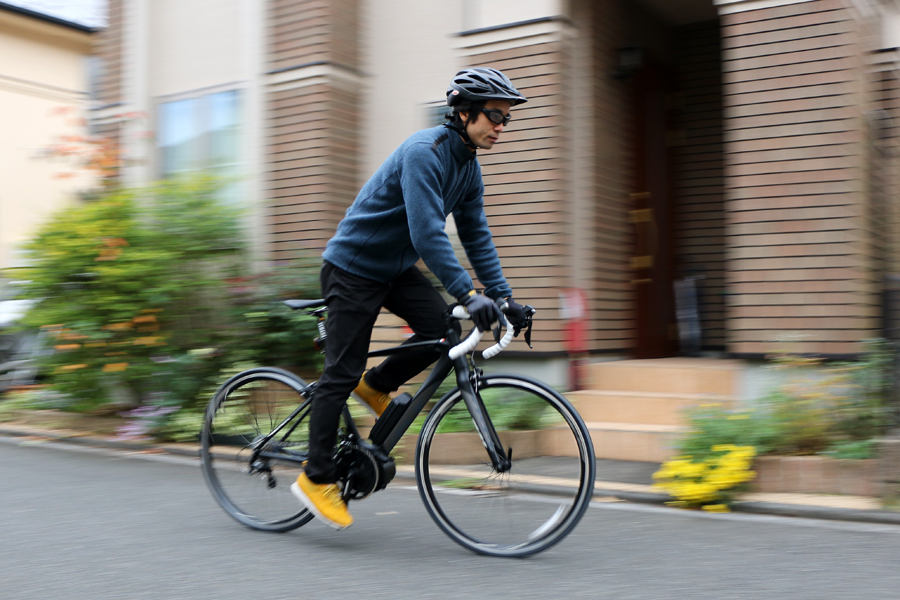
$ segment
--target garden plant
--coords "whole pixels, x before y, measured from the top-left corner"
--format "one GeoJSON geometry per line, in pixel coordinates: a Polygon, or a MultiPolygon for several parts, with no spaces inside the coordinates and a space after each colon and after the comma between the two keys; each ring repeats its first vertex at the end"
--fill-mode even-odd
{"type": "Polygon", "coordinates": [[[287,297],[315,297],[318,293],[316,262],[299,258],[264,272],[254,272],[245,239],[240,211],[218,199],[218,180],[201,176],[188,179],[165,181],[143,189],[111,191],[94,200],[80,203],[57,213],[25,248],[30,265],[12,275],[24,282],[22,296],[40,300],[24,318],[25,326],[43,328],[53,350],[41,358],[40,374],[54,395],[54,407],[93,413],[126,413],[133,423],[122,431],[127,435],[166,434],[167,428],[189,420],[206,401],[203,392],[234,364],[274,364],[288,367],[315,366],[320,357],[311,344],[315,321],[292,313],[279,301],[287,297]]]}

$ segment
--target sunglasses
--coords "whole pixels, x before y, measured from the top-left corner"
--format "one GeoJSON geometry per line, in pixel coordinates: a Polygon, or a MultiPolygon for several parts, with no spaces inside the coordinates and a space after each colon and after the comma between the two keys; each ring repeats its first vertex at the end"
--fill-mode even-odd
{"type": "Polygon", "coordinates": [[[511,119],[511,115],[505,115],[501,110],[497,109],[482,109],[482,113],[486,115],[491,122],[498,125],[507,125],[511,119]]]}

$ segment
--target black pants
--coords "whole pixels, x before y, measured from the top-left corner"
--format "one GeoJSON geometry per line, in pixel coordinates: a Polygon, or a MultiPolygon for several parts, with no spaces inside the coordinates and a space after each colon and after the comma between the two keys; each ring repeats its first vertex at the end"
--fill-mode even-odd
{"type": "MultiPolygon", "coordinates": [[[[313,398],[310,419],[309,459],[304,472],[315,483],[331,483],[336,481],[334,455],[336,436],[342,410],[365,369],[372,330],[382,307],[405,320],[415,334],[404,343],[443,338],[445,333],[442,315],[448,305],[434,287],[416,267],[412,267],[391,281],[384,283],[356,276],[325,261],[320,276],[323,296],[328,305],[327,336],[324,371],[313,398]]],[[[390,356],[367,375],[367,381],[372,387],[381,391],[394,391],[434,362],[440,354],[435,351],[426,351],[390,356]]]]}

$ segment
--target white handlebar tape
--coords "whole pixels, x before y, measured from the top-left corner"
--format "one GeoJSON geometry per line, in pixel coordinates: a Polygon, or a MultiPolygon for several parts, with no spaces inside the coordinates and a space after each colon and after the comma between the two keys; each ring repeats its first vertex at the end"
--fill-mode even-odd
{"type": "Polygon", "coordinates": [[[480,330],[475,329],[467,339],[450,349],[449,353],[449,357],[454,360],[472,351],[479,343],[483,334],[480,330]]]}
{"type": "Polygon", "coordinates": [[[471,317],[465,307],[460,305],[458,305],[453,308],[452,312],[452,316],[460,320],[467,320],[471,318],[471,317]]]}
{"type": "MultiPolygon", "coordinates": [[[[477,346],[484,333],[476,329],[466,339],[456,346],[450,349],[449,353],[449,357],[453,360],[470,352],[477,346]]],[[[498,354],[510,344],[514,335],[513,328],[507,321],[507,330],[500,342],[486,349],[482,354],[485,359],[489,359],[498,354]]],[[[455,306],[451,314],[456,318],[462,320],[470,319],[470,315],[463,306],[455,306]]]]}
{"type": "Polygon", "coordinates": [[[483,356],[485,359],[489,359],[498,354],[510,344],[514,336],[514,330],[507,320],[507,331],[498,343],[483,351],[483,356]]]}

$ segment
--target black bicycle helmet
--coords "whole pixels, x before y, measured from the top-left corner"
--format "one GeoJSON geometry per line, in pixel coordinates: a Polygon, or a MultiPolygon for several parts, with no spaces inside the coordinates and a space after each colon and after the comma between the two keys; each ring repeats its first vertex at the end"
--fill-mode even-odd
{"type": "Polygon", "coordinates": [[[527,102],[526,98],[519,92],[508,78],[501,72],[496,69],[481,67],[463,69],[458,72],[449,85],[447,92],[447,105],[453,107],[466,102],[486,102],[490,100],[502,100],[509,101],[513,106],[527,102]]]}

